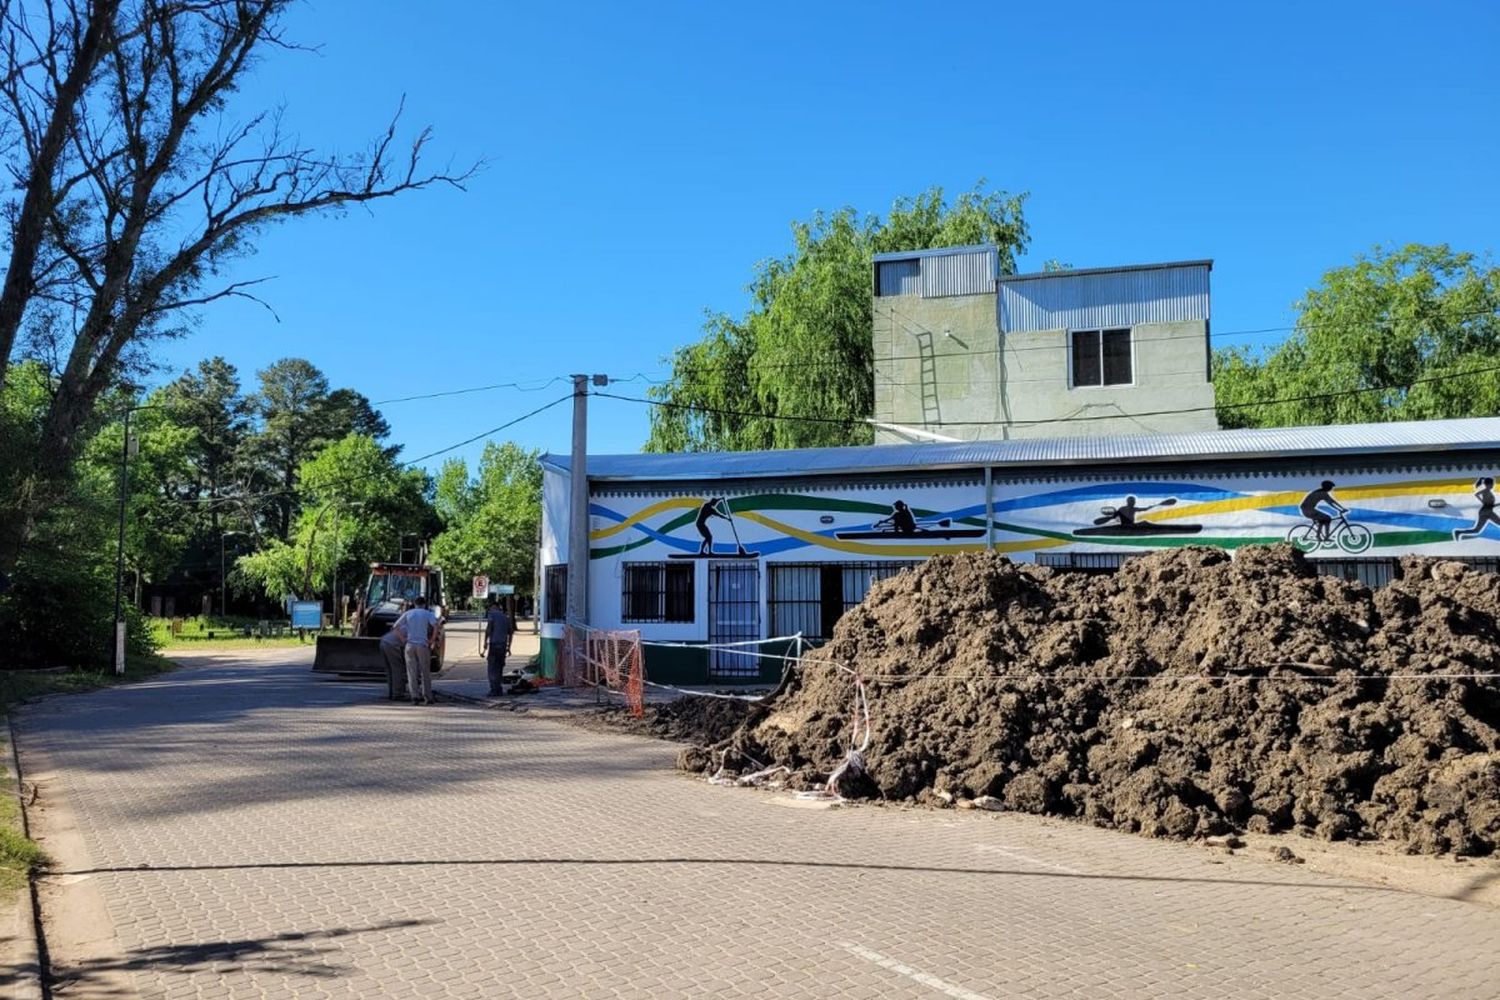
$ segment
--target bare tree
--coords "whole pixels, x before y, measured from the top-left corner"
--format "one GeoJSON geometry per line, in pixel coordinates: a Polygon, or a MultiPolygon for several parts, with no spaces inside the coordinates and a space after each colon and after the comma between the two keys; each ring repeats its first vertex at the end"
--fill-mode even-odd
{"type": "MultiPolygon", "coordinates": [[[[228,297],[255,298],[252,281],[215,281],[227,259],[252,251],[255,232],[284,218],[363,203],[439,184],[461,187],[476,168],[431,172],[421,166],[431,129],[422,129],[409,141],[398,140],[399,108],[388,126],[360,154],[323,155],[284,133],[276,110],[235,119],[228,114],[230,100],[257,51],[286,46],[278,21],[294,0],[37,0],[0,6],[10,71],[0,70],[0,114],[14,134],[12,170],[22,197],[11,207],[10,260],[0,299],[0,378],[28,324],[44,315],[57,370],[54,394],[43,427],[29,496],[44,503],[63,488],[97,403],[135,351],[152,338],[179,332],[197,308],[228,297]]],[[[29,535],[29,511],[0,511],[0,573],[12,568],[29,535]]]]}

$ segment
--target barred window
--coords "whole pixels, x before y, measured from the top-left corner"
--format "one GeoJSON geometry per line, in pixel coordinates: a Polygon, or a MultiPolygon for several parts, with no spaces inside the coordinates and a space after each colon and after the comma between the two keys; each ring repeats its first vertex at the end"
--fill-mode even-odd
{"type": "Polygon", "coordinates": [[[690,623],[695,620],[694,563],[646,563],[624,563],[622,577],[622,622],[661,622],[690,623]]]}
{"type": "Polygon", "coordinates": [[[875,581],[893,576],[917,562],[895,562],[865,561],[840,563],[802,563],[770,564],[770,585],[767,603],[773,635],[802,634],[807,638],[826,639],[831,637],[834,626],[844,613],[861,602],[875,581]]]}
{"type": "Polygon", "coordinates": [[[545,620],[549,622],[561,622],[565,620],[567,608],[567,564],[560,564],[545,567],[544,576],[545,620]]]}

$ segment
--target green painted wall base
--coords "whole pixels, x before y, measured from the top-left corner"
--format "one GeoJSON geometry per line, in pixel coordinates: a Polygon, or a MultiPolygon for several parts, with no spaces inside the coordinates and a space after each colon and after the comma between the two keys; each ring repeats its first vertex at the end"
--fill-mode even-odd
{"type": "MultiPolygon", "coordinates": [[[[644,647],[645,678],[655,683],[684,686],[732,686],[763,687],[778,684],[788,661],[771,658],[794,655],[794,644],[787,641],[761,643],[750,650],[767,655],[757,658],[758,673],[746,676],[720,677],[711,675],[709,650],[701,645],[670,646],[649,644],[644,647]]],[[[561,639],[542,637],[540,645],[541,676],[548,679],[556,679],[561,639]]]]}

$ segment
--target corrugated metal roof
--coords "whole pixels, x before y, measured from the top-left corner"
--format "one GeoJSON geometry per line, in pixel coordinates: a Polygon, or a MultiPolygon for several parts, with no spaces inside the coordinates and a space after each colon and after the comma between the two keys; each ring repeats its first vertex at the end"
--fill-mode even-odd
{"type": "Polygon", "coordinates": [[[992,252],[997,250],[996,244],[973,244],[969,245],[936,248],[921,250],[887,252],[874,254],[872,258],[875,262],[935,257],[982,252],[992,252]]]}
{"type": "Polygon", "coordinates": [[[880,262],[876,266],[876,277],[877,295],[882,297],[920,294],[921,265],[915,258],[880,262]]]}
{"type": "MultiPolygon", "coordinates": [[[[601,455],[588,457],[590,480],[712,480],[724,478],[799,477],[919,470],[971,469],[989,466],[1069,466],[1170,461],[1179,462],[1500,449],[1500,417],[1428,421],[1077,438],[1056,438],[950,443],[920,443],[754,452],[601,455]]],[[[543,455],[542,464],[562,473],[569,469],[569,455],[543,455]]]]}
{"type": "Polygon", "coordinates": [[[1059,270],[1032,272],[1002,276],[1001,281],[1010,282],[1053,278],[1067,276],[1073,277],[1128,272],[1157,270],[1190,267],[1204,267],[1211,270],[1213,263],[1212,258],[1171,262],[1165,262],[1089,268],[1068,268],[1059,270]]]}
{"type": "Polygon", "coordinates": [[[993,294],[995,286],[996,254],[990,249],[986,248],[967,253],[942,255],[923,260],[920,265],[921,277],[921,294],[924,299],[964,295],[993,294]]]}
{"type": "Polygon", "coordinates": [[[1017,280],[1011,277],[1002,278],[999,285],[999,317],[1001,332],[1066,329],[1095,329],[1153,323],[1205,320],[1209,319],[1209,262],[1189,262],[1180,264],[1080,271],[1059,271],[1017,280]]]}

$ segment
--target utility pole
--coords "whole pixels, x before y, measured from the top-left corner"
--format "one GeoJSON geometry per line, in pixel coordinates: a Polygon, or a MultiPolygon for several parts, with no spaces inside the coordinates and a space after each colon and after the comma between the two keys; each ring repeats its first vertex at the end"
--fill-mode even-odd
{"type": "MultiPolygon", "coordinates": [[[[590,376],[575,373],[572,377],[574,392],[572,451],[570,466],[570,511],[568,541],[567,584],[567,622],[588,625],[587,593],[589,558],[587,448],[587,404],[590,376]]],[[[596,374],[592,378],[593,385],[601,387],[609,385],[608,376],[596,374]]]]}
{"type": "Polygon", "coordinates": [[[134,408],[126,408],[124,412],[121,460],[121,474],[118,519],[118,531],[114,621],[115,627],[113,659],[114,672],[117,676],[125,674],[126,623],[123,614],[123,574],[125,530],[129,488],[128,473],[128,463],[130,447],[130,415],[134,408]]]}

